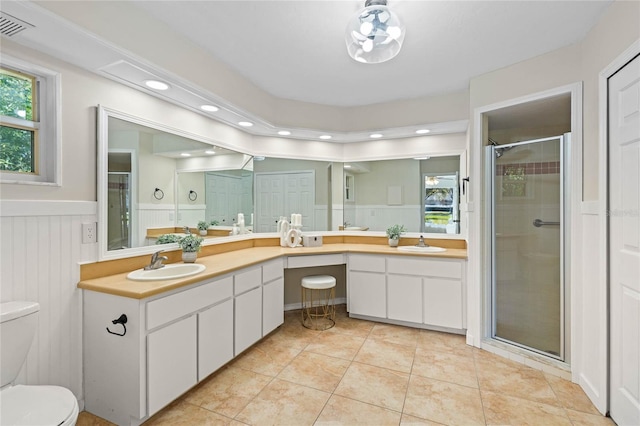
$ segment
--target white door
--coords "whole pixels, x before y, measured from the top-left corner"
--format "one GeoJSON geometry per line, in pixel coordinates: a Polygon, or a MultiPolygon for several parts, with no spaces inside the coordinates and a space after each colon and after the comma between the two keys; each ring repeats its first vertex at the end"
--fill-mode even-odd
{"type": "Polygon", "coordinates": [[[219,175],[211,173],[206,173],[206,198],[207,202],[206,207],[206,221],[217,220],[220,225],[231,225],[231,223],[226,221],[227,220],[226,215],[227,211],[226,207],[228,203],[228,191],[226,185],[226,180],[222,179],[219,175]]]}
{"type": "Polygon", "coordinates": [[[254,232],[276,232],[277,222],[280,216],[285,216],[284,207],[284,179],[282,175],[268,174],[255,174],[255,188],[256,192],[255,203],[256,214],[254,228],[254,232]]]}
{"type": "Polygon", "coordinates": [[[609,243],[610,321],[610,382],[611,390],[610,415],[618,425],[640,425],[640,194],[640,56],[633,60],[609,79],[609,243]]]}
{"type": "Polygon", "coordinates": [[[310,231],[315,230],[315,218],[314,214],[315,196],[315,171],[297,171],[296,172],[262,173],[255,173],[255,181],[256,195],[255,199],[256,219],[256,232],[276,232],[276,225],[280,216],[285,216],[289,220],[292,213],[302,214],[303,231],[310,231]]]}

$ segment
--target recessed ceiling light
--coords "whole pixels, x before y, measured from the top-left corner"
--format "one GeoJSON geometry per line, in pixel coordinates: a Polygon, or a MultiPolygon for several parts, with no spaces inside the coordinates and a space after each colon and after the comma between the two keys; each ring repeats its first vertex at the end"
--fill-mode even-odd
{"type": "Polygon", "coordinates": [[[243,127],[250,127],[254,125],[252,122],[245,121],[242,121],[238,122],[238,124],[243,127]]]}
{"type": "Polygon", "coordinates": [[[189,153],[181,153],[180,155],[184,157],[189,157],[192,155],[189,153]]]}
{"type": "Polygon", "coordinates": [[[281,130],[277,132],[279,135],[283,136],[287,136],[291,134],[291,132],[287,130],[281,130]]]}
{"type": "Polygon", "coordinates": [[[332,138],[332,136],[327,134],[324,134],[319,136],[320,139],[327,140],[332,138]]]}
{"type": "Polygon", "coordinates": [[[414,133],[419,134],[426,134],[430,132],[430,130],[428,129],[419,129],[414,133]]]}
{"type": "Polygon", "coordinates": [[[429,156],[424,156],[420,157],[414,157],[415,160],[427,160],[431,157],[429,156]]]}
{"type": "Polygon", "coordinates": [[[373,133],[375,134],[370,134],[370,138],[376,139],[378,138],[382,138],[383,136],[382,134],[378,133],[373,133]]]}
{"type": "Polygon", "coordinates": [[[345,163],[344,168],[348,168],[346,169],[353,167],[351,165],[347,164],[346,165],[345,163]]]}
{"type": "Polygon", "coordinates": [[[208,112],[215,112],[219,110],[219,108],[213,105],[205,104],[206,105],[201,105],[201,109],[208,112]]]}
{"type": "Polygon", "coordinates": [[[216,154],[215,151],[211,150],[206,150],[205,153],[208,154],[216,154]]]}
{"type": "Polygon", "coordinates": [[[147,87],[157,90],[166,90],[170,88],[168,84],[161,81],[153,80],[147,80],[144,82],[147,87]]]}

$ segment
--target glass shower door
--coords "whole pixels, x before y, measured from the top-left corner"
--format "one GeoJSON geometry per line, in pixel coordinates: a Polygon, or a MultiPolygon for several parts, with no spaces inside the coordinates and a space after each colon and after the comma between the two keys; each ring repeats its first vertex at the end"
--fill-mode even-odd
{"type": "Polygon", "coordinates": [[[492,173],[492,206],[491,210],[492,234],[492,310],[493,338],[559,359],[564,359],[564,283],[563,274],[564,242],[563,233],[564,201],[564,136],[488,147],[492,173]]]}

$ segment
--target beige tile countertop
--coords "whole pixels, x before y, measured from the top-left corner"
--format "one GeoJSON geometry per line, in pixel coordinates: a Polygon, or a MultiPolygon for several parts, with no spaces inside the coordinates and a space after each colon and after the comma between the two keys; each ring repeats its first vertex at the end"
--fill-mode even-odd
{"type": "Polygon", "coordinates": [[[205,271],[196,275],[180,279],[155,281],[134,281],[127,279],[127,273],[138,268],[132,268],[126,272],[79,281],[78,288],[137,299],[142,299],[232,272],[250,266],[280,257],[345,253],[356,253],[411,256],[447,259],[467,259],[467,249],[449,248],[444,252],[434,253],[421,253],[399,252],[396,248],[378,244],[335,243],[316,247],[285,248],[277,246],[253,247],[200,257],[196,262],[206,266],[205,271]]]}

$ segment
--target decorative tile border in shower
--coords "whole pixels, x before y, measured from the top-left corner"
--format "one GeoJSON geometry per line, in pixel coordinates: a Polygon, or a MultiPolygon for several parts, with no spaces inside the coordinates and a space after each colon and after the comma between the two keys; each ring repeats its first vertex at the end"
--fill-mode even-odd
{"type": "Polygon", "coordinates": [[[560,173],[560,161],[552,161],[550,162],[540,162],[520,163],[500,164],[496,165],[496,176],[514,175],[512,174],[521,175],[535,175],[556,174],[560,173]]]}

